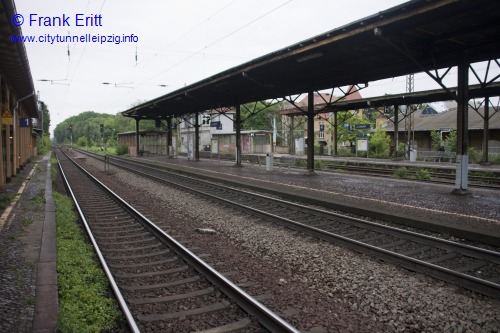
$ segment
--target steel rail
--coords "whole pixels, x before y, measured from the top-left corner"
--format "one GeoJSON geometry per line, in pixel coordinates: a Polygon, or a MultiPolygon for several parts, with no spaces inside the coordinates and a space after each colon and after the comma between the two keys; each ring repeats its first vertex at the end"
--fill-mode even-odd
{"type": "MultiPolygon", "coordinates": [[[[188,191],[202,195],[248,211],[255,214],[278,221],[283,225],[312,235],[328,241],[338,243],[363,253],[374,255],[378,257],[398,264],[405,268],[427,274],[437,278],[492,297],[500,298],[500,284],[485,280],[417,259],[400,254],[381,248],[313,227],[254,208],[228,200],[206,192],[152,175],[121,165],[116,165],[123,168],[150,178],[176,186],[188,191]]],[[[448,249],[460,249],[461,253],[484,259],[480,256],[487,256],[489,260],[497,264],[500,260],[500,253],[450,241],[388,226],[384,226],[335,213],[309,208],[306,209],[315,210],[324,214],[328,214],[368,225],[372,228],[378,228],[382,230],[389,230],[390,234],[402,232],[407,238],[418,239],[418,242],[448,249]],[[442,246],[436,246],[437,241],[442,246]]],[[[236,192],[242,192],[249,195],[298,207],[304,210],[304,207],[290,202],[232,188],[226,186],[204,181],[183,175],[175,174],[175,176],[189,179],[195,181],[205,183],[236,192]]],[[[143,164],[139,164],[126,160],[125,162],[140,165],[142,169],[147,168],[163,173],[167,171],[143,164]]]]}
{"type": "MultiPolygon", "coordinates": [[[[89,225],[74,193],[65,174],[58,157],[56,153],[59,169],[67,191],[69,192],[77,210],[80,218],[85,228],[87,234],[92,244],[94,250],[105,273],[108,279],[112,291],[116,298],[119,305],[123,312],[130,329],[134,333],[141,333],[136,323],[114,278],[94,237],[89,225]]],[[[70,158],[66,155],[68,159],[70,158]]]]}
{"type": "MultiPolygon", "coordinates": [[[[384,168],[368,167],[352,165],[346,165],[326,164],[324,167],[316,170],[327,173],[336,173],[336,170],[343,170],[354,171],[354,174],[372,177],[393,178],[396,171],[396,169],[388,168],[384,168]]],[[[469,175],[469,180],[472,182],[468,185],[475,188],[494,189],[500,189],[500,182],[499,178],[493,177],[486,177],[473,175],[469,175]]],[[[429,174],[432,178],[428,180],[424,180],[404,177],[400,179],[411,181],[417,181],[429,183],[449,185],[454,183],[455,175],[451,174],[434,172],[429,172],[429,174]],[[450,179],[448,181],[444,179],[450,179]]],[[[80,152],[90,156],[102,158],[103,155],[89,152],[83,150],[77,149],[80,152]]],[[[415,171],[408,171],[408,175],[416,176],[417,172],[415,171]]],[[[303,169],[303,168],[296,166],[292,169],[303,169]]],[[[118,157],[112,156],[115,160],[118,157]]],[[[425,169],[425,165],[421,167],[425,169]]]]}
{"type": "Polygon", "coordinates": [[[272,332],[295,333],[301,333],[299,331],[265,306],[247,293],[192,252],[160,228],[105,185],[87,171],[85,170],[72,159],[68,157],[82,172],[104,189],[123,205],[151,227],[165,239],[174,250],[199,272],[205,276],[208,280],[219,287],[223,293],[237,302],[240,307],[250,314],[256,317],[259,322],[266,328],[272,332]]]}

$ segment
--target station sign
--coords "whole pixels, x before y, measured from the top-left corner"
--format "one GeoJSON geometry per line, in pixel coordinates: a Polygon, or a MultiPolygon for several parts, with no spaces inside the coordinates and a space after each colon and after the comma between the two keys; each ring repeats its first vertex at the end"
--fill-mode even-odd
{"type": "Polygon", "coordinates": [[[370,127],[370,124],[357,124],[353,127],[355,127],[355,129],[370,129],[371,125],[370,127]]]}
{"type": "Polygon", "coordinates": [[[30,118],[20,118],[19,121],[20,121],[19,126],[22,128],[26,128],[30,127],[30,118]]]}

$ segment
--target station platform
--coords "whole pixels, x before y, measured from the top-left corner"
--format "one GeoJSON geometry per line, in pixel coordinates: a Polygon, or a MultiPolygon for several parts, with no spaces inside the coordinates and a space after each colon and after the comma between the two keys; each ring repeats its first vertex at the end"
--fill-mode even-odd
{"type": "Polygon", "coordinates": [[[55,332],[57,327],[58,303],[56,261],[56,240],[55,207],[52,195],[52,182],[50,168],[50,153],[44,157],[25,166],[23,170],[7,184],[4,192],[0,196],[13,198],[7,206],[0,211],[0,314],[0,332],[30,332],[41,333],[55,332]]]}
{"type": "MultiPolygon", "coordinates": [[[[451,235],[455,237],[477,241],[500,247],[500,190],[470,187],[471,195],[463,196],[452,194],[454,186],[408,180],[376,177],[320,171],[315,171],[315,175],[308,175],[304,169],[284,168],[267,171],[265,166],[243,163],[243,167],[236,167],[235,162],[213,159],[201,159],[197,161],[191,161],[183,157],[169,158],[165,156],[132,157],[142,160],[150,160],[169,168],[187,174],[195,174],[207,179],[256,190],[347,212],[376,218],[403,225],[451,235]]],[[[497,168],[496,166],[477,166],[485,170],[497,168]]],[[[449,163],[425,163],[419,162],[423,166],[449,163]]],[[[403,166],[405,163],[391,162],[403,166]]],[[[376,163],[384,163],[378,159],[376,163]]]]}

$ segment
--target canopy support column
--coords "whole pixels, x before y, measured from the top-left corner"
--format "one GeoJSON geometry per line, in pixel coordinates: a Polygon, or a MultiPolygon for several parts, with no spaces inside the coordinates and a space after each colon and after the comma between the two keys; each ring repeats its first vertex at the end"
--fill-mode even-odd
{"type": "Polygon", "coordinates": [[[333,132],[334,139],[332,140],[333,150],[333,156],[336,157],[338,156],[338,111],[334,111],[334,128],[333,132]]]}
{"type": "Polygon", "coordinates": [[[314,119],[315,115],[314,108],[314,92],[309,90],[308,94],[308,98],[307,121],[307,131],[308,135],[307,140],[307,168],[306,175],[315,175],[314,166],[314,119]]]}
{"type": "Polygon", "coordinates": [[[199,114],[200,113],[196,112],[195,117],[195,137],[194,144],[195,146],[194,150],[195,154],[194,159],[195,161],[199,161],[200,159],[199,142],[200,144],[199,127],[200,129],[199,118],[199,114]]]}
{"type": "Polygon", "coordinates": [[[241,161],[242,157],[241,146],[241,111],[240,106],[238,103],[235,108],[236,108],[236,115],[235,113],[236,118],[235,122],[236,142],[236,162],[235,166],[240,167],[242,166],[241,161]]]}
{"type": "Polygon", "coordinates": [[[487,95],[485,98],[484,112],[484,116],[483,118],[484,122],[483,137],[483,158],[482,162],[486,164],[489,162],[489,158],[488,154],[489,150],[489,121],[490,117],[489,112],[489,98],[487,95]]]}
{"type": "Polygon", "coordinates": [[[172,116],[168,116],[166,120],[167,120],[167,129],[168,127],[167,134],[167,152],[168,158],[172,158],[174,154],[173,153],[173,137],[172,120],[172,116]]]}
{"type": "Polygon", "coordinates": [[[140,143],[139,132],[139,125],[140,119],[138,118],[134,118],[135,120],[136,139],[136,156],[139,156],[139,148],[140,143]]]}
{"type": "Polygon", "coordinates": [[[399,105],[394,105],[394,146],[395,144],[394,151],[394,158],[397,158],[398,156],[399,136],[399,105]]]}
{"type": "Polygon", "coordinates": [[[457,96],[457,125],[456,168],[456,174],[455,187],[452,193],[462,195],[471,193],[468,190],[468,162],[469,160],[468,151],[468,75],[469,65],[463,55],[460,63],[457,67],[458,73],[457,96]]]}

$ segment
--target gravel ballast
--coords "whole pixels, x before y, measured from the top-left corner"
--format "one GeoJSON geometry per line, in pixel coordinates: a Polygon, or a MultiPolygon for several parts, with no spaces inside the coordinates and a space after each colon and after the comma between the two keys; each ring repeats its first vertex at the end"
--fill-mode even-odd
{"type": "Polygon", "coordinates": [[[113,167],[110,174],[102,173],[102,162],[94,162],[88,157],[86,163],[93,164],[104,182],[125,199],[136,205],[152,220],[160,224],[175,236],[188,240],[197,253],[209,254],[205,259],[221,271],[237,271],[233,278],[237,283],[249,285],[243,288],[253,295],[272,293],[273,296],[263,302],[273,310],[282,312],[291,309],[286,319],[301,330],[321,332],[498,332],[500,328],[500,305],[498,301],[419,274],[414,273],[334,245],[298,233],[234,211],[184,192],[164,186],[113,167]],[[197,228],[214,229],[215,233],[196,233],[197,228]]]}

